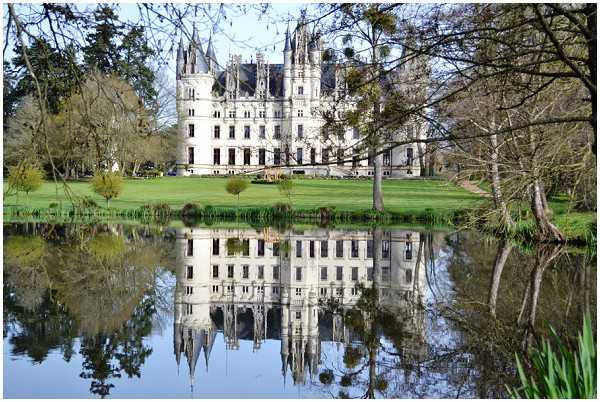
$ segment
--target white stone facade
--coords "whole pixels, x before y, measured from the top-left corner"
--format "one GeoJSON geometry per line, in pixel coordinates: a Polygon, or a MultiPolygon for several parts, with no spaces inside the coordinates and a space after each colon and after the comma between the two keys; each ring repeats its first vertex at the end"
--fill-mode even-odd
{"type": "Polygon", "coordinates": [[[200,352],[204,352],[207,365],[217,332],[223,332],[227,348],[237,350],[241,339],[252,341],[256,350],[267,339],[281,339],[282,375],[290,367],[295,382],[304,382],[306,371],[314,373],[320,359],[321,341],[351,343],[351,335],[345,325],[342,312],[355,306],[364,288],[377,288],[380,304],[401,317],[407,333],[414,337],[413,350],[406,353],[422,353],[425,331],[422,305],[425,292],[425,260],[420,252],[421,237],[418,232],[394,229],[382,231],[379,238],[370,232],[316,229],[281,233],[259,232],[253,229],[225,229],[189,228],[178,230],[176,244],[178,266],[175,299],[175,355],[179,364],[181,354],[185,355],[192,375],[200,352]],[[323,305],[332,302],[340,306],[340,313],[325,319],[323,305]],[[239,239],[244,246],[231,253],[228,247],[228,239],[239,239]]]}
{"type": "MultiPolygon", "coordinates": [[[[322,132],[323,112],[335,109],[342,112],[352,107],[353,101],[346,93],[344,78],[345,65],[322,62],[323,45],[318,33],[311,33],[302,19],[292,34],[287,31],[284,52],[284,64],[269,64],[260,53],[251,63],[241,63],[240,57],[232,57],[224,70],[220,69],[211,42],[204,53],[195,32],[191,42],[187,47],[180,41],[177,58],[177,92],[178,128],[180,138],[177,165],[177,175],[223,175],[259,172],[266,167],[279,166],[286,173],[342,177],[369,176],[373,174],[373,168],[365,152],[355,152],[354,145],[361,141],[361,133],[348,128],[343,136],[338,135],[327,138],[322,132]]],[[[417,144],[399,145],[383,156],[383,176],[396,178],[420,176],[417,144]]],[[[407,127],[392,135],[394,140],[403,141],[411,127],[407,127]]]]}

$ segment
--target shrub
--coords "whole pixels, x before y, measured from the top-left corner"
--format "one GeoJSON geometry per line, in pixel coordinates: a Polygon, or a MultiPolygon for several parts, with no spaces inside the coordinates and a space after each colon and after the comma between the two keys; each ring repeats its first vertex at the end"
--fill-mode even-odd
{"type": "Polygon", "coordinates": [[[591,322],[591,317],[588,312],[584,318],[582,333],[581,331],[578,336],[577,350],[570,350],[563,342],[553,329],[551,329],[554,340],[557,346],[557,352],[554,351],[548,339],[543,340],[541,349],[533,349],[531,360],[533,372],[528,378],[518,357],[516,358],[517,370],[522,386],[515,389],[508,389],[512,398],[519,399],[523,398],[532,399],[550,398],[555,399],[595,399],[597,394],[596,347],[591,322]]]}
{"type": "Polygon", "coordinates": [[[281,194],[288,198],[290,205],[291,203],[291,199],[293,194],[294,186],[294,181],[288,178],[283,178],[278,181],[277,186],[280,193],[281,194]]]}
{"type": "Polygon", "coordinates": [[[273,205],[273,209],[276,210],[277,213],[285,215],[289,214],[292,210],[292,209],[291,205],[286,203],[278,202],[273,205]]]}
{"type": "Polygon", "coordinates": [[[8,181],[9,187],[14,188],[18,199],[18,192],[24,192],[28,195],[30,192],[35,191],[41,187],[44,176],[41,170],[36,166],[25,161],[21,161],[17,166],[9,169],[8,181]]]}
{"type": "Polygon", "coordinates": [[[239,195],[248,188],[249,184],[247,180],[243,178],[239,177],[232,177],[227,181],[226,186],[226,190],[228,193],[237,197],[238,207],[239,205],[239,195]]]}
{"type": "Polygon", "coordinates": [[[91,183],[92,189],[95,192],[105,198],[107,205],[107,209],[109,206],[109,201],[114,198],[118,197],[122,190],[123,186],[123,180],[122,176],[118,173],[114,172],[97,172],[92,179],[91,183]]]}
{"type": "Polygon", "coordinates": [[[198,205],[194,203],[188,203],[186,204],[185,204],[181,212],[181,215],[186,217],[189,216],[197,216],[200,209],[198,205]]]}

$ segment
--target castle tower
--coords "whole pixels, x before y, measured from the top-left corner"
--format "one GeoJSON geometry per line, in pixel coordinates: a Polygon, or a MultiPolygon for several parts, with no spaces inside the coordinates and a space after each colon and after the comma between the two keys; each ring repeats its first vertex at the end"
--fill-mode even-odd
{"type": "MultiPolygon", "coordinates": [[[[178,134],[180,138],[177,163],[177,175],[204,174],[210,174],[212,165],[212,159],[210,143],[210,128],[212,96],[212,89],[214,81],[214,69],[210,69],[196,30],[194,25],[192,39],[186,48],[181,38],[177,54],[177,81],[176,98],[178,118],[178,134]]],[[[214,58],[214,50],[212,50],[210,59],[210,65],[216,65],[214,58]]],[[[211,43],[209,49],[213,48],[211,43]]]]}

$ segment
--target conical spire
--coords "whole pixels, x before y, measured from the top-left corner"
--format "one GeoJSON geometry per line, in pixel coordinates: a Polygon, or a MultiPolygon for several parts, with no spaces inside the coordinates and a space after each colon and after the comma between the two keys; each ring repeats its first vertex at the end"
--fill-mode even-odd
{"type": "Polygon", "coordinates": [[[291,51],[290,39],[289,28],[289,20],[288,23],[286,31],[286,37],[285,41],[284,52],[289,51],[291,51]]]}
{"type": "Polygon", "coordinates": [[[212,34],[209,38],[206,54],[207,59],[212,60],[216,62],[216,55],[213,47],[212,38],[212,34]]]}

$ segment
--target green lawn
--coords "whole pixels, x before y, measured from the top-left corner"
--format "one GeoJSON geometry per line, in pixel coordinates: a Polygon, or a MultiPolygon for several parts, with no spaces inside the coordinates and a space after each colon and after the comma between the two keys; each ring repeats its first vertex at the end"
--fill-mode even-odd
{"type": "MultiPolygon", "coordinates": [[[[204,206],[210,205],[216,207],[236,205],[236,199],[224,191],[226,178],[212,178],[165,177],[154,179],[130,179],[125,181],[123,192],[119,197],[111,202],[111,208],[133,209],[147,203],[166,202],[173,208],[181,208],[185,204],[191,202],[204,206]]],[[[448,182],[436,180],[385,180],[383,186],[386,211],[395,212],[423,211],[427,208],[450,211],[475,205],[479,197],[448,182]]],[[[335,205],[337,210],[362,210],[371,208],[371,181],[360,180],[297,179],[292,201],[295,208],[300,209],[335,205]]],[[[275,185],[253,184],[240,196],[240,206],[271,206],[277,202],[283,202],[287,199],[280,195],[275,185]]],[[[33,207],[48,207],[50,203],[57,202],[55,185],[51,182],[45,182],[41,189],[27,197],[23,193],[19,197],[19,205],[27,205],[33,207]]],[[[90,184],[86,182],[70,182],[69,185],[75,194],[89,196],[95,199],[100,205],[104,205],[104,200],[90,190],[90,184]]],[[[4,205],[14,205],[17,201],[13,195],[4,199],[4,205]]],[[[66,201],[63,189],[59,185],[58,196],[59,201],[66,201]]]]}

